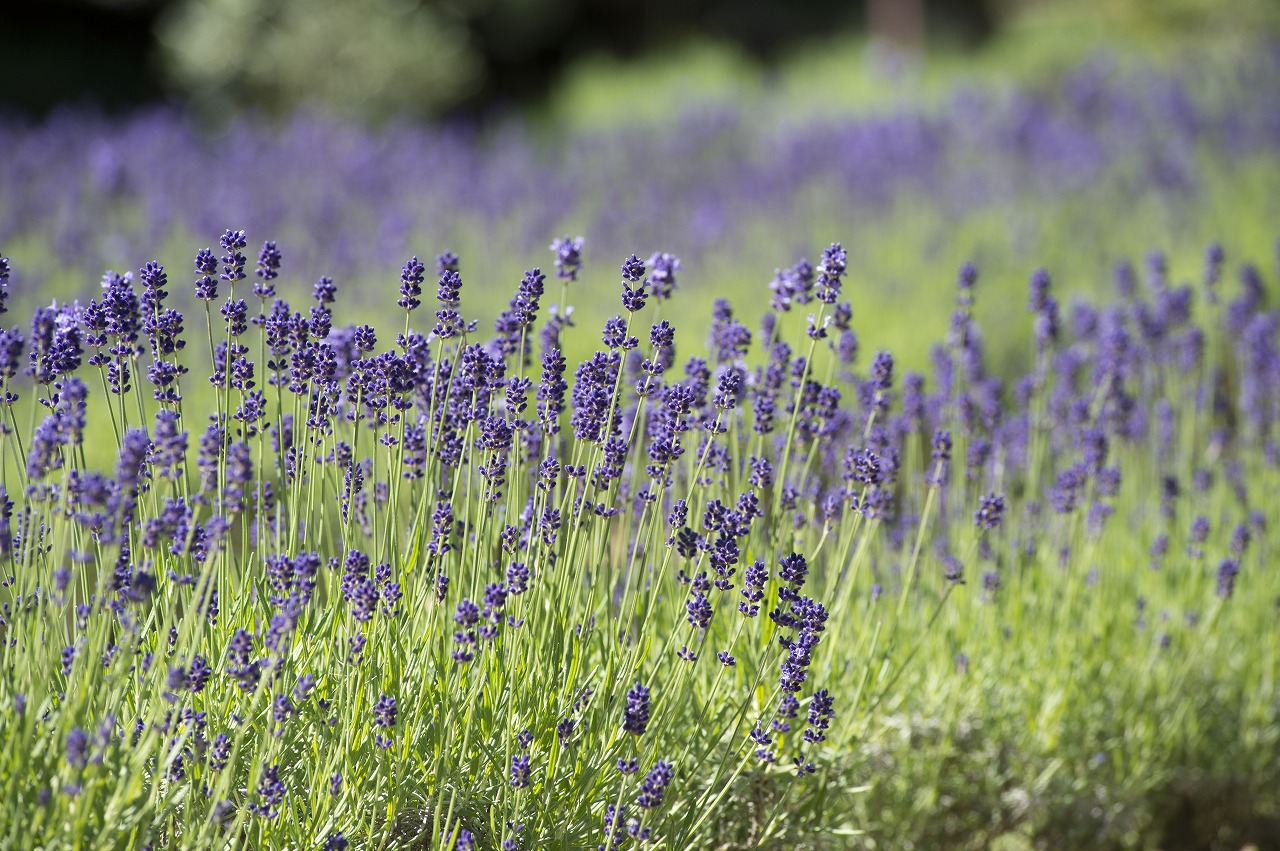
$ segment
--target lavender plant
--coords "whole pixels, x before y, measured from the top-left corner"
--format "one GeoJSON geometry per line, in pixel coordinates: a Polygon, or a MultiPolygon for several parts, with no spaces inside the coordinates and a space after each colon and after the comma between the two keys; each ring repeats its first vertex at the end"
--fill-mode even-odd
{"type": "MultiPolygon", "coordinates": [[[[1099,56],[1036,86],[1006,92],[960,86],[935,105],[904,103],[865,114],[835,109],[824,99],[803,111],[783,94],[679,110],[664,124],[601,122],[544,142],[533,127],[515,123],[508,132],[486,134],[466,125],[393,123],[377,130],[308,114],[275,123],[245,115],[213,137],[176,112],[161,111],[115,119],[69,112],[39,123],[8,116],[0,124],[0,245],[22,248],[27,277],[69,293],[108,266],[132,265],[142,256],[184,256],[188,245],[235,221],[288,245],[294,271],[368,283],[415,251],[418,233],[468,249],[471,289],[484,295],[476,312],[505,301],[505,269],[488,258],[536,264],[550,228],[584,232],[600,256],[627,255],[637,244],[665,246],[713,276],[720,291],[811,242],[837,221],[858,264],[871,273],[902,275],[886,242],[929,257],[956,238],[958,218],[969,236],[957,257],[1007,242],[1021,263],[1051,263],[1060,274],[1086,238],[1098,242],[1099,253],[1132,251],[1134,245],[1238,228],[1242,221],[1229,215],[1256,192],[1275,194],[1270,170],[1260,176],[1251,164],[1272,162],[1280,140],[1275,101],[1280,54],[1267,43],[1229,55],[1188,53],[1173,67],[1159,68],[1126,56],[1099,56]],[[1100,206],[1140,211],[1122,221],[1098,215],[1100,206]],[[1011,224],[1006,211],[1015,204],[1021,212],[1011,224]],[[1178,203],[1177,217],[1160,210],[1178,203]]],[[[578,306],[596,308],[598,300],[584,292],[578,306]]],[[[904,280],[923,299],[922,281],[904,280]]],[[[1260,222],[1275,212],[1254,206],[1260,222]]]]}
{"type": "MultiPolygon", "coordinates": [[[[835,701],[820,684],[828,606],[803,587],[820,544],[772,507],[776,490],[746,468],[768,466],[771,427],[750,425],[746,330],[724,317],[737,342],[710,361],[693,355],[677,370],[673,324],[656,317],[675,288],[680,262],[667,254],[622,263],[621,314],[605,324],[601,348],[568,376],[560,339],[573,328],[570,310],[553,307],[539,328],[547,277],[530,269],[489,337],[463,315],[460,260],[447,252],[436,259],[438,309],[422,317],[426,265],[414,257],[403,266],[396,303],[403,317],[389,347],[369,325],[334,327],[336,284],[322,278],[304,310],[295,310],[274,291],[283,255],[271,241],[263,245],[250,295],[246,232],[229,230],[195,257],[195,296],[205,304],[205,361],[186,360],[188,320],[168,303],[169,274],[151,262],[135,277],[109,273],[97,299],[39,309],[29,332],[7,332],[4,534],[7,791],[13,796],[10,844],[72,843],[86,836],[155,847],[230,845],[398,847],[421,842],[449,847],[686,847],[716,834],[716,815],[737,783],[766,775],[782,781],[761,836],[789,830],[788,787],[813,784],[835,701]],[[119,447],[109,471],[85,436],[90,417],[119,447]],[[29,425],[20,424],[21,396],[34,396],[29,425]],[[640,343],[646,308],[656,321],[640,343]]],[[[795,359],[793,392],[776,386],[757,402],[782,408],[797,469],[808,460],[813,434],[836,416],[832,391],[814,408],[804,359],[795,359]]],[[[582,241],[563,239],[554,246],[562,297],[580,270],[582,241]]]]}
{"type": "Polygon", "coordinates": [[[1012,376],[990,363],[973,308],[981,290],[974,266],[961,268],[949,335],[932,350],[932,373],[902,372],[888,351],[860,356],[849,291],[856,278],[839,243],[774,273],[760,323],[718,300],[703,340],[670,310],[688,274],[671,254],[622,261],[616,313],[572,373],[564,348],[582,329],[566,302],[591,274],[581,238],[554,241],[554,279],[530,269],[489,333],[466,314],[463,263],[449,251],[436,258],[433,311],[426,264],[414,256],[384,291],[395,334],[339,323],[341,285],[322,277],[300,310],[284,301],[281,249],[264,243],[251,283],[247,233],[229,230],[196,256],[193,288],[204,322],[171,308],[170,274],[153,262],[134,275],[109,273],[95,299],[38,308],[29,327],[0,334],[5,407],[0,650],[7,844],[20,848],[86,842],[155,847],[773,847],[803,842],[986,841],[1060,827],[1055,806],[1104,788],[1106,818],[1077,820],[1089,842],[1129,847],[1156,843],[1164,826],[1146,796],[1164,793],[1183,771],[1250,771],[1250,801],[1273,802],[1277,580],[1264,567],[1274,510],[1262,498],[1280,461],[1272,436],[1280,398],[1276,321],[1256,267],[1241,266],[1238,291],[1223,292],[1221,247],[1210,247],[1201,286],[1175,285],[1163,255],[1150,255],[1141,292],[1128,265],[1116,271],[1122,301],[1063,309],[1047,271],[1030,276],[1031,352],[1012,376]],[[971,766],[969,743],[985,734],[1004,751],[971,766]],[[963,808],[965,786],[994,795],[1000,811],[963,808]],[[885,743],[895,728],[912,732],[905,750],[885,743]]]}

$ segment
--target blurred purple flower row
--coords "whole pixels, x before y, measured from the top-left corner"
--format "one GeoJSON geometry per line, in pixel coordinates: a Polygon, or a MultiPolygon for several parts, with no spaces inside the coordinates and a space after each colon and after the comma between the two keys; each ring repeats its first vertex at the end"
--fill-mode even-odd
{"type": "MultiPolygon", "coordinates": [[[[343,277],[397,265],[424,234],[434,243],[455,242],[463,230],[500,238],[508,250],[531,254],[563,227],[581,230],[602,255],[621,254],[630,245],[667,245],[689,261],[711,246],[730,250],[748,238],[746,217],[755,214],[801,227],[817,193],[853,221],[907,195],[926,195],[937,210],[957,211],[1029,197],[1067,193],[1108,179],[1120,193],[1144,190],[1180,192],[1195,188],[1202,154],[1223,161],[1280,148],[1280,49],[1244,56],[1233,69],[1208,72],[1197,62],[1176,73],[1118,69],[1117,62],[1097,58],[1041,90],[998,94],[976,89],[959,90],[941,108],[904,107],[866,115],[826,115],[781,119],[787,104],[719,105],[688,111],[662,127],[629,126],[575,133],[546,145],[520,124],[487,136],[462,127],[395,124],[375,129],[300,115],[278,126],[243,117],[216,137],[205,136],[179,114],[162,110],[119,120],[66,112],[39,124],[0,121],[0,245],[36,235],[52,252],[41,270],[33,257],[24,265],[36,282],[54,266],[90,274],[156,251],[167,238],[217,232],[230,220],[289,244],[295,268],[343,277]]],[[[782,235],[799,247],[807,234],[786,234],[782,235]]]]}

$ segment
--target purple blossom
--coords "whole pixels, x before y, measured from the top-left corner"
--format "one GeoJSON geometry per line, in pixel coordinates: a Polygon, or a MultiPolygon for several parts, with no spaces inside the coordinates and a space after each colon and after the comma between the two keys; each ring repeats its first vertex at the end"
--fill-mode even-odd
{"type": "Polygon", "coordinates": [[[529,787],[531,770],[530,758],[528,754],[518,754],[511,757],[510,776],[510,785],[515,788],[520,789],[529,787]]]}
{"type": "MultiPolygon", "coordinates": [[[[396,699],[383,693],[373,708],[374,722],[377,728],[389,731],[395,726],[397,713],[396,699]]],[[[378,746],[385,749],[391,747],[393,743],[391,735],[384,736],[379,732],[375,738],[378,746]]]]}
{"type": "Polygon", "coordinates": [[[677,288],[676,275],[683,268],[680,259],[671,254],[665,253],[655,253],[648,259],[649,272],[650,292],[655,300],[662,301],[669,299],[677,288]]]}
{"type": "Polygon", "coordinates": [[[1218,596],[1225,599],[1232,596],[1240,569],[1239,562],[1233,558],[1225,558],[1219,565],[1216,576],[1217,582],[1216,592],[1218,596]]]}
{"type": "Polygon", "coordinates": [[[816,269],[817,276],[816,289],[816,295],[818,300],[826,304],[835,304],[840,297],[842,280],[846,271],[847,253],[839,243],[832,243],[822,254],[822,258],[816,269]]]}
{"type": "Polygon", "coordinates": [[[645,777],[641,790],[636,802],[639,807],[646,809],[654,809],[661,806],[667,789],[671,783],[674,776],[674,765],[659,759],[645,777]]]}
{"type": "Polygon", "coordinates": [[[549,249],[555,253],[555,264],[559,278],[575,282],[582,263],[582,253],[584,246],[584,239],[580,236],[572,238],[566,236],[555,239],[551,244],[549,249]]]}
{"type": "Polygon", "coordinates": [[[257,792],[263,803],[251,805],[252,811],[265,819],[274,819],[279,813],[287,792],[286,786],[279,777],[279,764],[265,765],[260,774],[257,792]]]}
{"type": "Polygon", "coordinates": [[[262,299],[273,298],[275,294],[273,282],[278,277],[282,259],[282,255],[274,241],[268,241],[263,243],[259,253],[255,275],[259,279],[254,286],[254,294],[262,299]]]}
{"type": "Polygon", "coordinates": [[[404,264],[401,272],[399,289],[400,297],[397,302],[398,306],[407,311],[412,311],[421,305],[422,284],[425,278],[425,265],[415,256],[404,264]]]}
{"type": "Polygon", "coordinates": [[[713,614],[712,606],[704,594],[699,593],[694,595],[686,604],[687,611],[686,616],[690,624],[697,629],[706,629],[710,624],[713,614]]]}
{"type": "Polygon", "coordinates": [[[641,737],[646,731],[649,722],[651,707],[650,689],[638,682],[626,693],[626,703],[624,712],[623,729],[627,732],[641,737]]]}
{"type": "Polygon", "coordinates": [[[979,508],[975,511],[974,518],[975,525],[981,530],[986,531],[997,529],[1001,524],[1005,511],[1005,502],[1003,494],[998,494],[992,491],[981,498],[979,508]]]}

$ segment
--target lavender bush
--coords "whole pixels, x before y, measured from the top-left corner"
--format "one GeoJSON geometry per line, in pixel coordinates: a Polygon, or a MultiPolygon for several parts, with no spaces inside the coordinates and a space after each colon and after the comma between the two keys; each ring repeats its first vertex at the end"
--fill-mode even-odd
{"type": "MultiPolygon", "coordinates": [[[[1192,54],[1173,68],[1157,69],[1124,57],[1094,59],[1049,84],[1005,92],[963,87],[937,106],[911,103],[859,114],[767,95],[743,105],[708,103],[678,113],[665,125],[627,124],[545,135],[520,122],[485,133],[460,125],[389,124],[375,130],[315,116],[298,116],[277,125],[248,116],[211,135],[173,110],[112,119],[65,112],[36,125],[13,118],[0,122],[0,244],[23,255],[26,280],[78,293],[106,267],[131,267],[138,257],[185,257],[187,247],[235,221],[287,244],[296,271],[373,282],[417,250],[418,233],[465,250],[485,315],[506,296],[495,284],[521,264],[536,265],[550,232],[583,232],[600,256],[626,255],[637,245],[663,246],[713,277],[722,288],[803,252],[836,221],[857,268],[882,275],[900,271],[884,244],[951,262],[946,245],[969,257],[1008,242],[1019,264],[1050,263],[1063,274],[1085,238],[1110,255],[1239,226],[1228,211],[1275,181],[1248,168],[1252,161],[1270,162],[1280,144],[1276,79],[1280,79],[1280,51],[1266,47],[1231,58],[1192,54]],[[1118,221],[1097,211],[1120,206],[1143,213],[1118,221]]],[[[584,294],[580,307],[602,304],[584,294]]]]}
{"type": "Polygon", "coordinates": [[[1198,287],[1175,285],[1162,255],[1116,269],[1120,303],[1063,309],[1043,269],[1029,283],[1035,346],[1027,369],[1006,382],[989,366],[973,311],[979,271],[961,268],[950,334],[932,351],[933,374],[899,373],[890,353],[860,354],[846,292],[848,256],[838,243],[775,274],[762,321],[747,324],[727,300],[717,301],[705,340],[672,323],[683,264],[668,253],[622,262],[619,313],[605,323],[598,350],[571,369],[561,350],[576,328],[566,301],[591,276],[581,238],[553,242],[554,277],[529,270],[490,335],[465,316],[460,258],[410,259],[384,292],[402,314],[390,343],[369,325],[337,326],[339,287],[322,277],[300,310],[280,296],[282,251],[264,242],[252,269],[246,233],[232,230],[195,256],[195,281],[176,284],[158,263],[106,277],[94,300],[38,308],[29,327],[4,332],[3,688],[7,845],[26,847],[82,842],[159,847],[770,847],[810,840],[833,846],[924,837],[984,844],[998,834],[1062,829],[1061,802],[1090,808],[1069,827],[1094,845],[1145,846],[1169,827],[1151,807],[1185,769],[1236,782],[1249,815],[1275,805],[1277,579],[1266,567],[1275,509],[1262,498],[1280,463],[1272,432],[1280,404],[1277,329],[1258,270],[1246,264],[1229,290],[1220,247],[1209,247],[1198,287]],[[204,304],[194,317],[169,306],[178,285],[204,304]],[[967,811],[964,786],[1002,803],[967,811]],[[911,735],[906,751],[884,743],[895,727],[911,735]]]}
{"type": "Polygon", "coordinates": [[[3,847],[574,848],[1234,848],[1280,844],[1280,632],[1270,493],[1280,481],[1280,313],[1273,307],[1277,53],[1263,51],[1198,75],[1086,64],[1046,92],[960,93],[944,107],[859,116],[712,110],[657,126],[574,134],[547,150],[525,128],[483,140],[456,129],[390,126],[376,133],[311,117],[274,127],[246,120],[211,140],[169,112],[115,121],[66,114],[41,125],[4,124],[0,217],[0,311],[23,316],[0,334],[0,702],[3,847]],[[404,261],[424,240],[467,250],[404,261]],[[1132,262],[1148,236],[1168,247],[1132,262]]]}
{"type": "MultiPolygon", "coordinates": [[[[29,330],[5,333],[7,383],[4,634],[12,796],[12,844],[72,842],[75,836],[162,847],[247,843],[295,847],[436,843],[450,847],[679,846],[707,841],[719,829],[714,815],[737,784],[762,776],[812,784],[837,709],[819,673],[831,667],[819,549],[786,512],[799,493],[773,481],[802,480],[819,432],[840,428],[837,391],[811,380],[806,361],[775,340],[771,389],[751,395],[745,358],[753,335],[722,309],[714,358],[675,363],[675,327],[657,316],[675,288],[680,261],[668,255],[622,263],[621,314],[604,325],[603,348],[569,374],[560,344],[571,313],[553,306],[540,326],[547,276],[529,270],[488,340],[462,313],[459,258],[446,252],[435,260],[437,309],[418,333],[428,268],[415,257],[404,265],[398,287],[401,328],[387,347],[369,325],[334,328],[336,285],[322,277],[303,313],[276,295],[282,253],[267,241],[250,273],[245,232],[229,231],[195,258],[194,298],[204,302],[205,342],[169,304],[170,276],[153,262],[134,275],[107,274],[98,299],[38,309],[29,330]],[[208,342],[208,381],[187,366],[188,331],[193,347],[208,342]],[[93,466],[103,443],[119,447],[110,471],[93,466]],[[18,423],[22,395],[37,396],[32,426],[18,423]],[[798,451],[772,452],[775,431],[798,451]]],[[[580,273],[582,241],[557,240],[553,285],[564,292],[580,273]]],[[[844,255],[833,245],[817,278],[822,300],[837,303],[844,255]]],[[[761,838],[789,831],[783,785],[759,825],[761,838]]],[[[818,322],[806,347],[810,359],[828,322],[818,322]]]]}

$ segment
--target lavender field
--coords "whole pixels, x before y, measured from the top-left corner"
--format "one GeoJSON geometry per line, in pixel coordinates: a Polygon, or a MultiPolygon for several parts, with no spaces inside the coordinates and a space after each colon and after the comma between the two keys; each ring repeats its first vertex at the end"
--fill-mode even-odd
{"type": "Polygon", "coordinates": [[[1228,849],[1280,847],[1280,575],[1276,569],[1280,474],[1280,49],[1262,43],[1247,53],[1170,66],[1096,57],[1038,86],[958,88],[940,102],[833,111],[763,93],[754,103],[701,103],[666,120],[567,128],[513,122],[487,134],[446,123],[366,126],[301,113],[282,122],[244,116],[214,135],[175,110],[108,118],[81,111],[0,122],[0,431],[0,848],[883,849],[1228,849]]]}

